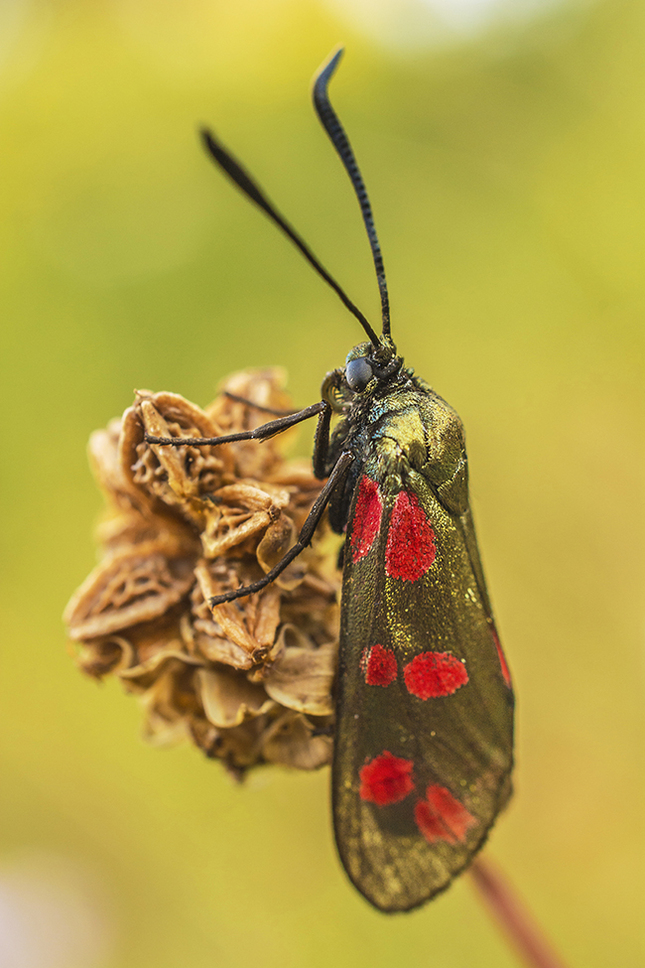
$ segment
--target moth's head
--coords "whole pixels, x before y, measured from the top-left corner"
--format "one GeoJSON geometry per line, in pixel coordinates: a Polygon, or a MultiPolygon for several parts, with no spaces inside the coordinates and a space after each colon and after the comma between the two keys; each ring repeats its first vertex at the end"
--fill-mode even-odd
{"type": "Polygon", "coordinates": [[[359,393],[364,391],[374,379],[373,358],[373,347],[371,343],[365,342],[356,346],[348,353],[345,364],[344,373],[345,379],[351,391],[359,393]]]}
{"type": "Polygon", "coordinates": [[[380,339],[377,346],[370,342],[361,343],[354,347],[347,355],[344,371],[344,377],[348,387],[354,393],[372,393],[382,384],[389,381],[399,370],[402,364],[402,359],[396,355],[396,348],[389,337],[380,339]]]}

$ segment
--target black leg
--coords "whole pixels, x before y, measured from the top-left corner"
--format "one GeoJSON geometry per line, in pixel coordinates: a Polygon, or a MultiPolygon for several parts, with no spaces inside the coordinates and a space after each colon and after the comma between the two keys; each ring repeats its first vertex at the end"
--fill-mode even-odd
{"type": "Polygon", "coordinates": [[[304,549],[309,543],[325,508],[336,487],[343,481],[354,458],[350,452],[343,452],[334,466],[328,479],[312,507],[308,516],[303,525],[296,543],[284,556],[279,563],[261,579],[247,586],[242,586],[235,590],[210,598],[209,603],[211,607],[258,592],[276,579],[280,574],[304,549]]]}
{"type": "Polygon", "coordinates": [[[327,459],[329,443],[329,435],[332,412],[331,406],[328,403],[326,409],[320,412],[317,423],[314,440],[313,458],[312,459],[315,478],[322,479],[327,475],[327,459]]]}
{"type": "Polygon", "coordinates": [[[255,409],[261,412],[267,413],[277,417],[286,416],[294,414],[297,411],[289,410],[280,410],[260,405],[246,398],[226,390],[221,392],[229,399],[255,409]]]}
{"type": "Polygon", "coordinates": [[[147,443],[164,446],[212,446],[232,442],[247,440],[264,440],[274,436],[304,420],[322,413],[330,406],[326,402],[322,401],[295,413],[290,414],[264,424],[253,430],[212,438],[166,437],[159,437],[145,433],[145,439],[147,443]]]}

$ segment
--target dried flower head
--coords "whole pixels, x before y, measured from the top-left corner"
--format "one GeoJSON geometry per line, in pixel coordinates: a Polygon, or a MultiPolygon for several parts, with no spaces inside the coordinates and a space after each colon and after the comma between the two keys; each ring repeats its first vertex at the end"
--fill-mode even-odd
{"type": "Polygon", "coordinates": [[[209,756],[219,758],[237,776],[258,763],[277,763],[310,770],[329,762],[331,756],[332,690],[338,642],[338,581],[332,565],[334,554],[323,550],[328,531],[320,525],[313,542],[271,585],[254,595],[211,608],[208,598],[256,580],[269,571],[292,545],[321,486],[305,462],[283,458],[284,435],[264,442],[245,441],[210,447],[148,445],[143,433],[160,436],[216,436],[252,429],[269,419],[263,409],[290,410],[280,370],[245,371],[228,378],[214,402],[204,411],[175,393],[139,391],[133,406],[90,439],[90,455],[96,477],[107,497],[108,511],[98,530],[103,558],[69,602],[65,614],[71,639],[80,645],[78,663],[85,672],[99,679],[111,673],[140,698],[145,712],[145,737],[158,744],[188,737],[209,756]]]}

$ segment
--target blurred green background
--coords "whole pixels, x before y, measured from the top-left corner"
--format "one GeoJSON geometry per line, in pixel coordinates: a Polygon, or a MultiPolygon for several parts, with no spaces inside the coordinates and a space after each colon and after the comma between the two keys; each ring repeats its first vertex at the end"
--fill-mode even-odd
{"type": "MultiPolygon", "coordinates": [[[[0,200],[3,432],[0,790],[0,943],[2,968],[247,968],[426,966],[434,968],[509,968],[517,964],[463,877],[448,893],[414,914],[389,918],[375,912],[352,890],[336,859],[329,823],[328,775],[261,771],[241,787],[187,746],[160,753],[140,741],[138,705],[112,681],[99,688],[74,670],[59,617],[69,596],[95,562],[90,532],[102,504],[84,457],[87,435],[131,403],[133,387],[173,390],[206,405],[223,375],[248,365],[283,364],[297,405],[316,401],[321,379],[362,336],[353,319],[276,231],[224,181],[199,150],[195,125],[208,121],[239,155],[372,320],[379,304],[369,254],[351,189],[309,106],[308,85],[313,71],[340,40],[348,50],[331,92],[357,152],[374,204],[391,290],[394,335],[407,360],[456,407],[467,425],[475,516],[497,616],[519,695],[517,793],[487,850],[505,869],[572,967],[642,966],[643,824],[640,655],[645,627],[643,486],[644,126],[645,31],[640,0],[537,4],[533,10],[450,3],[441,14],[420,3],[270,0],[5,0],[0,11],[0,200]]],[[[312,429],[302,429],[299,452],[308,453],[312,429]]]]}

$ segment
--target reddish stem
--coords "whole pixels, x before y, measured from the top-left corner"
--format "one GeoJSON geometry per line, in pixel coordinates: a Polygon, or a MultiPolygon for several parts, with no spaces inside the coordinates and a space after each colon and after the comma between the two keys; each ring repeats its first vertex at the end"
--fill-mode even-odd
{"type": "Polygon", "coordinates": [[[528,968],[566,968],[565,964],[555,952],[530,913],[517,896],[513,888],[496,867],[478,857],[470,866],[470,873],[477,889],[492,913],[501,929],[514,946],[528,968]]]}

